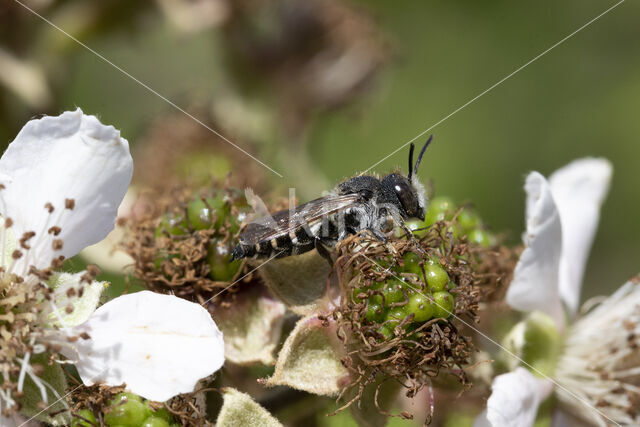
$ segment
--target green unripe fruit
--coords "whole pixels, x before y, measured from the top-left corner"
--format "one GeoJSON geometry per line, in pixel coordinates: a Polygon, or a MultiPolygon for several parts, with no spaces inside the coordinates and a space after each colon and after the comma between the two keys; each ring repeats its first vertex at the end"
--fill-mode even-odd
{"type": "MultiPolygon", "coordinates": [[[[405,224],[409,230],[414,231],[422,227],[424,227],[424,225],[421,221],[417,220],[409,220],[405,222],[405,224]]],[[[404,231],[400,230],[398,234],[397,233],[398,237],[404,235],[404,231]]]]}
{"type": "Polygon", "coordinates": [[[394,333],[394,326],[388,323],[383,325],[382,325],[378,328],[377,332],[381,334],[384,338],[385,339],[389,339],[393,337],[394,333]]]}
{"type": "Polygon", "coordinates": [[[439,266],[443,265],[440,262],[439,258],[435,256],[434,256],[427,258],[425,262],[425,265],[435,265],[439,266]]]}
{"type": "Polygon", "coordinates": [[[170,424],[164,419],[160,417],[154,416],[150,416],[152,417],[148,417],[142,424],[141,427],[170,427],[170,424]]]}
{"type": "Polygon", "coordinates": [[[192,227],[197,230],[207,229],[212,227],[219,228],[224,224],[230,212],[231,208],[230,204],[226,203],[224,197],[220,196],[206,198],[205,200],[199,199],[193,200],[188,205],[188,220],[192,227]]]}
{"type": "Polygon", "coordinates": [[[415,293],[409,296],[409,301],[406,307],[407,311],[414,313],[414,322],[424,322],[430,319],[434,316],[435,307],[432,301],[428,298],[421,294],[415,293]]]}
{"type": "Polygon", "coordinates": [[[436,197],[430,201],[430,202],[425,213],[425,219],[424,223],[426,227],[444,219],[450,219],[454,212],[455,206],[450,198],[441,196],[442,197],[436,197]]]}
{"type": "Polygon", "coordinates": [[[141,402],[138,396],[138,400],[128,399],[126,396],[118,398],[122,393],[116,396],[110,403],[109,411],[105,413],[104,419],[107,425],[112,426],[138,426],[149,416],[150,412],[148,408],[141,402]]]}
{"type": "Polygon", "coordinates": [[[458,239],[465,235],[466,231],[458,224],[454,223],[446,229],[447,233],[451,233],[451,234],[454,238],[458,239]]]}
{"type": "Polygon", "coordinates": [[[481,225],[481,220],[477,213],[473,211],[468,209],[463,209],[457,217],[457,222],[462,229],[467,232],[476,228],[481,225]]]}
{"type": "Polygon", "coordinates": [[[399,323],[406,318],[409,314],[410,313],[406,310],[405,306],[401,307],[396,307],[391,310],[387,313],[385,321],[386,320],[396,320],[397,322],[394,326],[399,323]]]}
{"type": "Polygon", "coordinates": [[[404,266],[401,271],[411,273],[417,274],[418,276],[422,276],[422,270],[420,266],[421,258],[418,254],[412,252],[408,252],[403,256],[404,262],[404,266]]]}
{"type": "Polygon", "coordinates": [[[131,401],[135,401],[142,402],[142,398],[140,396],[130,392],[121,392],[114,396],[110,402],[109,402],[111,406],[112,406],[121,402],[131,401]]]}
{"type": "Polygon", "coordinates": [[[480,245],[484,247],[488,247],[492,246],[494,242],[494,238],[488,231],[481,229],[475,229],[468,233],[468,242],[473,243],[480,245]]]}
{"type": "Polygon", "coordinates": [[[212,241],[207,253],[207,259],[210,269],[210,277],[216,281],[230,281],[240,268],[241,261],[239,260],[230,261],[231,255],[228,245],[224,243],[212,241]]]}
{"type": "Polygon", "coordinates": [[[187,226],[185,219],[181,216],[171,213],[167,213],[162,216],[158,225],[155,231],[155,237],[159,237],[168,234],[176,236],[186,234],[187,226]]]}
{"type": "Polygon", "coordinates": [[[454,296],[450,293],[446,291],[439,292],[435,292],[433,295],[435,308],[433,317],[440,318],[449,318],[453,314],[454,306],[454,296]]]}
{"type": "MultiPolygon", "coordinates": [[[[368,290],[377,290],[381,289],[385,282],[374,282],[369,286],[357,287],[353,289],[352,297],[355,303],[363,302],[363,298],[358,298],[358,294],[368,294],[368,290]]],[[[380,303],[383,301],[379,295],[376,301],[380,303]]]]}
{"type": "Polygon", "coordinates": [[[215,199],[207,198],[206,202],[201,199],[196,199],[189,202],[187,206],[187,217],[190,225],[193,229],[200,230],[207,229],[211,227],[215,214],[215,208],[211,209],[207,206],[215,199]]]}
{"type": "Polygon", "coordinates": [[[444,290],[450,279],[445,269],[439,264],[434,264],[436,263],[425,266],[425,271],[427,283],[432,291],[440,291],[444,290]]]}
{"type": "Polygon", "coordinates": [[[86,421],[80,418],[73,418],[71,425],[73,427],[92,427],[98,425],[96,418],[92,411],[88,409],[79,410],[77,414],[88,421],[86,421]]]}
{"type": "Polygon", "coordinates": [[[366,315],[365,316],[368,321],[373,322],[382,322],[385,318],[386,313],[381,303],[369,302],[367,305],[366,315]]]}
{"type": "Polygon", "coordinates": [[[384,296],[385,303],[388,305],[392,303],[396,303],[400,302],[405,301],[405,283],[397,279],[393,279],[388,281],[385,287],[382,292],[384,296]]]}
{"type": "Polygon", "coordinates": [[[377,304],[382,305],[383,303],[383,299],[382,295],[378,294],[374,294],[368,297],[368,304],[377,304]]]}
{"type": "Polygon", "coordinates": [[[390,268],[391,262],[385,259],[380,259],[382,260],[375,260],[373,263],[373,270],[377,272],[381,272],[386,270],[390,268]]]}
{"type": "Polygon", "coordinates": [[[155,410],[149,405],[150,401],[144,401],[145,405],[151,412],[151,416],[155,417],[159,417],[167,421],[168,422],[172,422],[173,420],[173,415],[164,407],[158,408],[160,409],[155,410]]]}

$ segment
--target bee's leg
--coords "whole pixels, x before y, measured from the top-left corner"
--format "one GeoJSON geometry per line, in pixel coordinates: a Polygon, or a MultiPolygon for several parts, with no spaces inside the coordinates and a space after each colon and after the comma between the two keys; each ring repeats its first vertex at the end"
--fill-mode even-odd
{"type": "Polygon", "coordinates": [[[404,222],[403,221],[400,225],[403,231],[407,237],[411,238],[415,238],[412,231],[410,230],[404,222]]]}
{"type": "Polygon", "coordinates": [[[315,247],[319,255],[321,255],[329,264],[332,269],[333,267],[333,260],[330,253],[327,249],[323,244],[321,238],[317,237],[316,237],[314,241],[315,247]]]}
{"type": "Polygon", "coordinates": [[[415,245],[414,245],[417,250],[426,255],[426,253],[422,247],[419,243],[419,239],[414,235],[412,230],[411,230],[403,223],[401,223],[401,227],[405,233],[408,239],[412,240],[413,241],[415,245]]]}
{"type": "Polygon", "coordinates": [[[388,239],[381,231],[374,228],[368,228],[367,230],[375,237],[383,243],[387,243],[388,241],[388,239]]]}
{"type": "Polygon", "coordinates": [[[389,240],[386,235],[379,230],[373,228],[369,228],[368,231],[374,235],[380,242],[384,244],[389,252],[395,256],[397,256],[397,251],[393,245],[389,242],[389,240]]]}

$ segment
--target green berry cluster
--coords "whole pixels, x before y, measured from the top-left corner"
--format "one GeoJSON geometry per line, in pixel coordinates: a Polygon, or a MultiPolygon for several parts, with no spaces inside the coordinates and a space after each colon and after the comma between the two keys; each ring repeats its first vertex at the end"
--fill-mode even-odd
{"type": "MultiPolygon", "coordinates": [[[[466,236],[468,241],[485,247],[489,247],[495,245],[495,236],[487,230],[482,220],[476,211],[470,208],[465,207],[457,216],[452,228],[453,235],[456,237],[466,236]]],[[[430,200],[425,214],[425,221],[413,221],[408,225],[414,230],[414,233],[420,236],[426,232],[423,230],[439,221],[445,220],[451,221],[460,207],[455,204],[449,197],[439,196],[430,200]]]]}
{"type": "MultiPolygon", "coordinates": [[[[207,261],[210,267],[210,278],[215,281],[230,281],[240,268],[240,261],[230,261],[231,251],[233,247],[233,241],[231,237],[235,236],[238,232],[247,210],[247,206],[239,201],[243,199],[236,191],[225,191],[217,194],[212,197],[200,198],[195,198],[187,202],[186,209],[186,214],[167,213],[162,216],[155,232],[156,238],[164,235],[177,236],[182,236],[204,230],[214,230],[207,252],[207,261]],[[234,205],[240,212],[235,214],[233,210],[234,205]]],[[[156,261],[157,266],[169,256],[162,256],[156,261]]]]}
{"type": "Polygon", "coordinates": [[[381,325],[377,331],[386,338],[393,337],[394,328],[402,322],[408,329],[435,318],[441,318],[446,319],[452,316],[455,304],[455,295],[449,291],[457,286],[450,278],[446,270],[435,257],[424,260],[417,254],[412,252],[407,252],[403,258],[403,263],[390,268],[392,272],[392,278],[386,281],[374,282],[369,287],[355,288],[353,292],[353,299],[355,303],[366,302],[366,312],[365,317],[367,321],[377,323],[381,325]],[[413,316],[407,321],[403,322],[408,316],[413,316]],[[417,280],[410,280],[413,276],[417,280]],[[409,272],[412,276],[404,274],[409,272]]]}
{"type": "MultiPolygon", "coordinates": [[[[116,395],[113,399],[109,401],[109,405],[104,412],[104,422],[109,427],[175,427],[180,425],[175,423],[172,415],[167,409],[163,408],[155,410],[149,405],[149,401],[144,400],[140,397],[131,393],[123,392],[116,395]]],[[[83,409],[77,412],[81,418],[74,418],[72,422],[72,427],[87,427],[99,425],[93,412],[88,409],[83,409]]]]}

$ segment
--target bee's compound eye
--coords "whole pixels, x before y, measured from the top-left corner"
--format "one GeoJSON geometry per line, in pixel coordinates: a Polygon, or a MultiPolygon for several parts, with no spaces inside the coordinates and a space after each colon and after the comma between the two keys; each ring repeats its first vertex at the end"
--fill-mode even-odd
{"type": "Polygon", "coordinates": [[[417,198],[412,188],[408,182],[404,182],[400,181],[395,183],[394,188],[396,194],[402,205],[404,209],[410,217],[415,217],[418,213],[419,209],[418,202],[417,198]]]}

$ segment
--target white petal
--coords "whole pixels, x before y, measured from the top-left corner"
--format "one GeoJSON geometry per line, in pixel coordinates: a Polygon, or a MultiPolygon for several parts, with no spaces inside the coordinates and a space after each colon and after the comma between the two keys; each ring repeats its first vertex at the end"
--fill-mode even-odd
{"type": "Polygon", "coordinates": [[[560,218],[548,184],[545,178],[537,172],[531,172],[526,180],[525,187],[527,195],[527,205],[526,214],[527,228],[524,238],[525,248],[516,266],[513,279],[507,292],[506,299],[508,304],[515,309],[526,311],[541,311],[551,316],[556,322],[561,330],[564,326],[564,316],[558,288],[558,275],[562,241],[560,218]]]}
{"type": "Polygon", "coordinates": [[[539,405],[552,391],[554,385],[548,380],[542,380],[535,377],[524,368],[519,368],[509,373],[500,375],[495,378],[492,385],[492,393],[487,402],[487,409],[474,424],[474,427],[482,426],[503,427],[528,427],[533,425],[536,417],[539,405]]]}
{"type": "MultiPolygon", "coordinates": [[[[133,266],[134,262],[133,258],[124,251],[120,244],[125,240],[125,228],[117,225],[104,239],[97,243],[83,249],[79,254],[88,262],[99,266],[101,271],[116,274],[122,274],[124,270],[133,266]]],[[[138,199],[139,195],[132,185],[130,186],[125,195],[118,209],[117,214],[118,220],[128,218],[132,216],[135,203],[138,199]]]]}
{"type": "Polygon", "coordinates": [[[23,262],[46,268],[56,255],[73,256],[85,247],[102,240],[113,227],[117,209],[130,182],[133,167],[128,143],[113,126],[102,125],[95,116],[86,116],[78,109],[55,117],[46,117],[28,122],[9,146],[0,160],[0,181],[6,188],[0,192],[0,215],[13,219],[16,235],[19,239],[23,232],[32,231],[37,235],[29,241],[33,248],[23,262]],[[60,226],[62,231],[58,238],[63,240],[63,249],[56,251],[52,247],[53,236],[46,231],[52,226],[60,226]],[[65,209],[65,199],[74,199],[75,207],[71,210],[65,209]],[[55,209],[51,215],[45,208],[45,203],[51,203],[55,209]]]}
{"type": "MultiPolygon", "coordinates": [[[[63,327],[73,327],[85,322],[95,311],[102,293],[107,286],[106,282],[93,281],[89,284],[82,282],[82,277],[86,272],[74,273],[76,274],[64,273],[55,273],[48,282],[49,286],[54,289],[54,302],[58,308],[60,313],[63,327]],[[72,313],[66,313],[65,308],[69,305],[73,307],[72,313]],[[82,296],[77,292],[82,289],[82,296]],[[73,294],[68,292],[73,290],[73,294]]],[[[55,313],[51,313],[49,318],[57,324],[60,322],[55,313]]]]}
{"type": "Polygon", "coordinates": [[[478,415],[474,421],[473,426],[474,427],[492,427],[492,425],[491,424],[487,418],[487,410],[485,409],[478,415]]]}
{"type": "Polygon", "coordinates": [[[224,362],[224,351],[223,336],[207,311],[199,305],[173,296],[144,291],[119,297],[100,307],[85,324],[73,328],[73,333],[78,334],[85,332],[91,336],[89,340],[77,340],[78,360],[76,366],[85,386],[100,382],[115,386],[124,382],[130,391],[150,400],[165,401],[180,393],[192,392],[198,380],[207,376],[220,369],[224,362]]]}
{"type": "Polygon", "coordinates": [[[608,191],[612,173],[612,166],[606,159],[584,158],[575,161],[553,173],[549,179],[550,187],[560,215],[562,226],[562,251],[559,278],[560,294],[566,304],[574,315],[577,310],[584,271],[599,219],[600,208],[608,191]]]}

